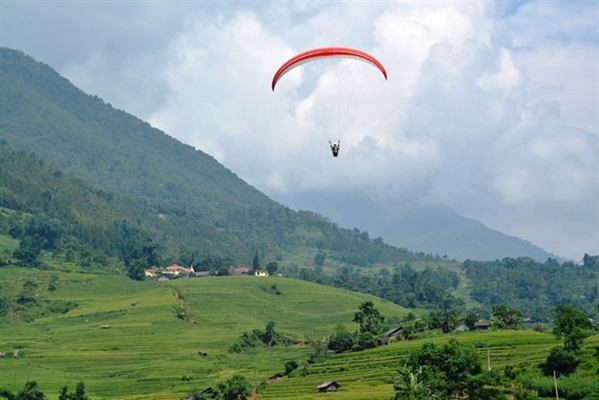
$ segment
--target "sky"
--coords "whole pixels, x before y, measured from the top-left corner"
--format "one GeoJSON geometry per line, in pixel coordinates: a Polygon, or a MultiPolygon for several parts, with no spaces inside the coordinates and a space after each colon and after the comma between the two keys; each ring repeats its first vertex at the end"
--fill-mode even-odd
{"type": "Polygon", "coordinates": [[[209,154],[247,182],[274,199],[306,192],[363,193],[376,200],[409,198],[423,204],[442,204],[495,230],[527,240],[559,256],[577,260],[599,253],[599,6],[598,1],[473,1],[118,1],[0,0],[0,46],[18,49],[48,65],[84,91],[142,119],[171,136],[209,154]],[[290,72],[271,90],[272,76],[285,61],[304,50],[330,46],[354,47],[375,56],[386,68],[388,81],[368,64],[351,59],[309,63],[290,72]],[[341,140],[341,155],[333,159],[327,140],[341,140]],[[350,114],[343,111],[348,97],[353,102],[350,114]]]}

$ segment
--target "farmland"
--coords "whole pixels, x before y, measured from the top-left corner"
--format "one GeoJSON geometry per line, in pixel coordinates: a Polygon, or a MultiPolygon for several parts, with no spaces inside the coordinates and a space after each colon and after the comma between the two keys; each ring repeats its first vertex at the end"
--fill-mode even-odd
{"type": "MultiPolygon", "coordinates": [[[[57,398],[59,389],[66,384],[72,389],[79,380],[85,382],[88,395],[94,399],[179,399],[191,391],[215,385],[239,372],[260,388],[259,399],[311,399],[317,397],[316,385],[334,380],[342,386],[339,392],[326,394],[329,399],[389,399],[393,393],[393,379],[409,353],[422,345],[425,340],[446,341],[448,336],[430,333],[430,337],[409,342],[401,341],[363,352],[337,354],[320,363],[309,365],[304,362],[313,351],[309,340],[327,338],[338,324],[344,324],[351,330],[358,328],[351,321],[361,302],[372,301],[383,316],[402,318],[409,311],[371,296],[280,277],[259,278],[250,276],[213,277],[173,280],[161,283],[153,280],[133,281],[123,276],[33,270],[13,267],[0,268],[0,283],[3,295],[16,296],[25,280],[36,281],[38,302],[49,301],[76,304],[64,314],[53,314],[27,322],[14,315],[0,326],[0,351],[10,355],[0,361],[2,372],[0,385],[11,391],[18,391],[27,380],[34,379],[50,399],[57,398]],[[296,339],[296,344],[288,346],[258,347],[236,355],[227,350],[246,330],[263,329],[268,321],[274,321],[277,333],[296,339]],[[297,361],[301,367],[289,376],[266,385],[260,385],[272,375],[283,372],[285,363],[291,360],[297,361]],[[55,292],[46,289],[52,275],[57,282],[55,292]],[[9,356],[18,349],[20,358],[9,356]]],[[[541,376],[537,367],[558,342],[552,335],[529,331],[457,333],[452,337],[475,346],[485,359],[488,351],[491,368],[500,369],[510,364],[522,378],[541,382],[548,379],[541,376]]],[[[592,353],[599,344],[599,336],[587,339],[583,378],[597,372],[598,364],[592,353]]]]}
{"type": "Polygon", "coordinates": [[[65,314],[56,314],[30,322],[4,323],[0,329],[0,350],[9,354],[19,349],[20,359],[2,359],[2,386],[14,391],[22,387],[26,380],[35,379],[44,392],[54,394],[65,384],[73,387],[77,381],[84,381],[92,398],[174,398],[193,389],[213,385],[237,372],[260,381],[277,372],[283,372],[285,361],[305,359],[312,350],[308,344],[257,350],[232,356],[227,349],[246,331],[263,328],[269,320],[275,321],[277,332],[298,338],[325,337],[340,323],[350,324],[354,313],[362,301],[373,300],[384,315],[404,316],[407,311],[390,303],[365,295],[342,291],[297,280],[280,278],[233,277],[172,280],[164,284],[153,281],[136,282],[122,276],[48,272],[16,268],[1,268],[0,277],[4,293],[15,295],[25,280],[32,279],[38,283],[39,300],[75,302],[77,306],[65,314]],[[49,292],[45,289],[51,274],[58,277],[57,291],[49,292]],[[181,306],[185,308],[187,320],[175,317],[181,306]],[[271,293],[271,285],[276,285],[280,295],[271,293]],[[198,357],[198,351],[206,352],[208,357],[198,357]]]}

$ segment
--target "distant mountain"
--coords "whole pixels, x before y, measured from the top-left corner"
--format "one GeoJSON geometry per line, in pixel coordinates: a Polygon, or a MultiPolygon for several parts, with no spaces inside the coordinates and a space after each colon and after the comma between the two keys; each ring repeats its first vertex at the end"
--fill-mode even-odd
{"type": "MultiPolygon", "coordinates": [[[[123,218],[152,238],[167,259],[178,260],[186,254],[205,255],[233,258],[236,263],[251,263],[256,252],[264,259],[276,259],[289,263],[300,260],[302,264],[311,264],[316,253],[327,252],[327,260],[342,265],[353,264],[361,267],[376,263],[395,265],[399,262],[436,260],[371,239],[358,231],[345,229],[312,212],[296,212],[272,200],[245,182],[210,156],[173,138],[124,111],[117,110],[96,96],[87,95],[46,65],[17,50],[0,48],[0,140],[11,149],[33,154],[50,168],[85,181],[85,192],[88,186],[98,191],[98,196],[82,197],[80,201],[67,201],[57,194],[64,188],[43,188],[45,198],[57,200],[52,206],[56,211],[52,216],[34,195],[34,187],[44,185],[38,178],[54,172],[44,170],[39,176],[24,177],[26,169],[20,175],[29,186],[11,184],[5,187],[6,196],[0,196],[0,206],[12,207],[1,203],[2,199],[11,199],[27,213],[23,205],[36,204],[35,209],[49,217],[67,218],[69,224],[95,226],[94,233],[88,234],[87,243],[92,245],[99,240],[100,230],[111,232],[110,226],[122,225],[123,218]],[[85,219],[90,204],[102,204],[102,217],[93,222],[85,219]],[[110,199],[113,193],[127,206],[118,210],[112,209],[100,199],[110,199]]],[[[20,177],[16,175],[11,182],[17,182],[20,177]]]]}
{"type": "Polygon", "coordinates": [[[423,206],[407,199],[377,202],[360,193],[328,194],[311,192],[300,196],[277,198],[283,203],[296,210],[307,209],[326,216],[341,226],[350,229],[356,226],[370,233],[372,237],[382,237],[388,244],[404,247],[414,251],[443,256],[458,260],[470,259],[491,261],[504,258],[526,256],[542,262],[556,256],[527,241],[490,229],[478,221],[461,216],[447,207],[441,206],[423,206]]]}

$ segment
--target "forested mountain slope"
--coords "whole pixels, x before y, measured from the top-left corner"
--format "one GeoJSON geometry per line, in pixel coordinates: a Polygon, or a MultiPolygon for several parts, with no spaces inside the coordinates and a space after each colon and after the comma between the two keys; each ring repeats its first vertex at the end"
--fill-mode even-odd
{"type": "MultiPolygon", "coordinates": [[[[232,258],[238,263],[249,263],[256,252],[267,258],[280,257],[301,250],[310,258],[318,251],[331,251],[331,259],[362,266],[380,262],[395,265],[399,262],[435,259],[422,255],[416,255],[402,248],[391,247],[379,240],[371,240],[364,231],[342,229],[319,215],[309,212],[295,212],[277,203],[246,183],[207,154],[182,143],[125,112],[117,110],[97,97],[86,95],[46,65],[38,62],[19,51],[3,48],[0,52],[0,103],[0,137],[9,148],[33,154],[53,170],[72,175],[103,195],[115,195],[140,208],[133,212],[126,209],[125,218],[148,232],[157,243],[161,243],[164,255],[176,260],[184,254],[209,255],[232,258]]],[[[8,188],[15,195],[30,195],[30,202],[38,201],[30,188],[51,182],[34,182],[28,189],[8,188]]],[[[114,212],[109,218],[99,223],[110,224],[123,217],[121,212],[114,212]]],[[[46,186],[47,195],[52,199],[54,188],[46,186]]]]}

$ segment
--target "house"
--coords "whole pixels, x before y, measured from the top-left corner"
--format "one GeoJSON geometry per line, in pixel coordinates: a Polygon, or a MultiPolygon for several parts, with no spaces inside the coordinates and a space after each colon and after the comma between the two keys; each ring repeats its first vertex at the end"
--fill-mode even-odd
{"type": "Polygon", "coordinates": [[[156,277],[158,275],[159,271],[155,269],[145,269],[144,273],[145,275],[145,277],[156,277]]]}
{"type": "Polygon", "coordinates": [[[269,275],[268,271],[264,270],[255,270],[254,275],[257,276],[264,277],[268,277],[269,275]]]}
{"type": "Polygon", "coordinates": [[[475,322],[473,327],[475,331],[476,330],[486,330],[490,328],[490,324],[491,325],[489,321],[479,321],[475,322]]]}
{"type": "Polygon", "coordinates": [[[174,276],[178,276],[185,268],[181,266],[176,264],[172,264],[172,265],[166,267],[165,270],[167,274],[174,276]]]}
{"type": "Polygon", "coordinates": [[[250,268],[246,267],[238,267],[230,270],[230,275],[242,275],[247,274],[250,270],[250,268]]]}
{"type": "Polygon", "coordinates": [[[388,344],[389,341],[393,339],[397,336],[403,331],[403,328],[404,327],[400,326],[389,330],[382,335],[382,336],[378,338],[377,343],[379,346],[383,345],[388,344]]]}
{"type": "Polygon", "coordinates": [[[317,388],[319,392],[327,392],[338,391],[340,387],[340,385],[334,381],[329,381],[331,382],[326,382],[318,386],[317,388]]]}
{"type": "Polygon", "coordinates": [[[176,264],[173,264],[165,268],[166,272],[167,273],[171,275],[176,276],[181,275],[188,276],[195,273],[194,269],[192,264],[189,268],[186,268],[176,264]]]}
{"type": "Polygon", "coordinates": [[[169,281],[169,278],[165,275],[161,275],[159,279],[158,277],[158,281],[161,282],[169,281]]]}
{"type": "Polygon", "coordinates": [[[388,330],[390,331],[385,332],[384,336],[390,338],[395,337],[404,330],[402,326],[398,326],[398,327],[388,330]]]}

